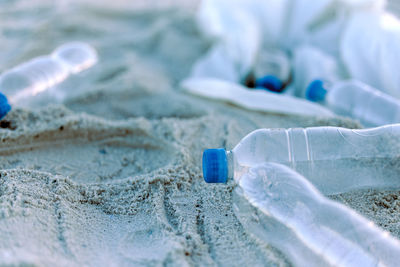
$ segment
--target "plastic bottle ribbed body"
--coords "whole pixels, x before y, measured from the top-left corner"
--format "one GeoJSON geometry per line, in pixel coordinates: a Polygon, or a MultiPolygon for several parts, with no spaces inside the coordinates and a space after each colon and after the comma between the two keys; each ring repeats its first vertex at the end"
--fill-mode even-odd
{"type": "Polygon", "coordinates": [[[9,101],[13,104],[18,104],[22,99],[33,96],[62,81],[68,77],[68,69],[58,61],[51,57],[45,56],[36,58],[25,63],[4,73],[0,77],[0,91],[8,97],[9,101]]]}
{"type": "Polygon", "coordinates": [[[321,195],[311,183],[304,177],[283,165],[274,163],[265,163],[248,168],[240,177],[234,176],[238,186],[233,194],[234,211],[244,228],[257,238],[277,248],[286,255],[294,266],[397,266],[400,256],[400,243],[386,232],[382,231],[372,223],[345,206],[332,201],[321,195]]]}
{"type": "Polygon", "coordinates": [[[94,65],[97,61],[97,55],[95,50],[87,44],[78,42],[73,42],[61,46],[54,51],[51,55],[41,56],[28,61],[1,74],[0,79],[0,92],[7,96],[9,102],[14,105],[26,102],[29,98],[38,94],[52,87],[68,78],[72,74],[82,71],[94,65]]]}
{"type": "Polygon", "coordinates": [[[234,165],[234,177],[241,176],[250,167],[269,162],[280,163],[289,166],[303,175],[324,194],[336,194],[360,188],[387,188],[400,186],[400,124],[394,124],[370,129],[354,130],[336,127],[323,127],[280,129],[260,129],[249,134],[232,150],[234,165]]]}
{"type": "Polygon", "coordinates": [[[376,126],[400,122],[400,101],[365,84],[355,81],[347,81],[335,84],[328,92],[325,102],[330,108],[338,114],[348,116],[357,119],[366,126],[376,126]]]}

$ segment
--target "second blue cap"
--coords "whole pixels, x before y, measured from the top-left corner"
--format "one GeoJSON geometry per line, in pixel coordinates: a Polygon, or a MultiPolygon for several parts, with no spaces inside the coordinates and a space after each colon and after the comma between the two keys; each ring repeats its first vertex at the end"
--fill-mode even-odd
{"type": "Polygon", "coordinates": [[[208,183],[226,183],[228,178],[228,165],[226,153],[226,150],[222,148],[216,149],[208,149],[203,152],[202,165],[203,163],[203,174],[204,180],[208,183]]]}
{"type": "Polygon", "coordinates": [[[327,91],[324,86],[324,82],[321,80],[313,80],[309,85],[306,90],[306,98],[309,100],[316,102],[323,101],[325,98],[327,91]]]}

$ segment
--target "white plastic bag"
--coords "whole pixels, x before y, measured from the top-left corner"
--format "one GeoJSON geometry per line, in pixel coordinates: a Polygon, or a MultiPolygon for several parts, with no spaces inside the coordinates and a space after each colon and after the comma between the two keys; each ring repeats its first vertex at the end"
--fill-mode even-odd
{"type": "Polygon", "coordinates": [[[341,45],[341,57],[351,77],[357,79],[391,95],[396,97],[400,97],[400,77],[399,73],[400,65],[400,21],[390,14],[377,12],[366,12],[354,15],[344,33],[341,45]]]}
{"type": "Polygon", "coordinates": [[[205,0],[201,6],[199,11],[198,18],[199,26],[206,36],[213,38],[216,42],[213,48],[202,58],[195,64],[192,70],[191,77],[213,77],[236,82],[241,82],[249,72],[253,65],[261,44],[261,34],[259,24],[250,13],[243,10],[226,0],[205,0]]]}
{"type": "Polygon", "coordinates": [[[289,49],[292,49],[297,46],[303,44],[310,44],[315,46],[326,52],[336,56],[339,54],[339,46],[342,33],[350,16],[362,10],[372,10],[379,11],[384,8],[385,0],[297,0],[291,0],[286,7],[288,11],[285,19],[286,25],[283,30],[282,45],[289,49]]]}
{"type": "Polygon", "coordinates": [[[197,17],[197,21],[200,29],[206,36],[214,38],[220,38],[233,33],[239,36],[243,36],[245,33],[236,28],[238,23],[242,23],[235,17],[237,13],[244,14],[257,22],[263,36],[267,36],[269,43],[276,45],[281,34],[284,20],[287,11],[286,7],[289,0],[271,0],[265,1],[261,0],[203,0],[200,5],[197,17]]]}

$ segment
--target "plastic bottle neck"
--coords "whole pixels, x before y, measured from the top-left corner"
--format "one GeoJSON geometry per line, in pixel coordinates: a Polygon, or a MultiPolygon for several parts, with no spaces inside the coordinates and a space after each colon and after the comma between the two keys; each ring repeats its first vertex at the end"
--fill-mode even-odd
{"type": "Polygon", "coordinates": [[[228,169],[227,176],[227,181],[228,181],[234,178],[234,170],[235,166],[234,161],[234,155],[233,151],[228,151],[226,152],[227,160],[227,171],[228,169]]]}
{"type": "Polygon", "coordinates": [[[321,80],[313,80],[309,85],[306,90],[306,98],[311,101],[318,102],[324,102],[326,97],[327,91],[327,83],[321,80]]]}

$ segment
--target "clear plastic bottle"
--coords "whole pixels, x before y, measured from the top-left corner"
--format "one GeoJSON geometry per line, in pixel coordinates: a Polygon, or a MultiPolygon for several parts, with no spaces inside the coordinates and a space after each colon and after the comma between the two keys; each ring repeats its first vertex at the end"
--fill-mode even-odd
{"type": "Polygon", "coordinates": [[[0,79],[0,91],[3,95],[2,99],[7,98],[6,101],[0,101],[3,106],[0,113],[0,119],[8,113],[9,108],[3,108],[9,105],[7,101],[12,105],[22,105],[32,97],[65,80],[70,74],[74,74],[89,68],[97,62],[97,54],[95,50],[87,44],[78,42],[73,42],[61,46],[54,51],[51,55],[41,56],[28,61],[1,74],[0,79]]]}
{"type": "Polygon", "coordinates": [[[331,84],[325,82],[321,80],[315,80],[307,87],[306,98],[312,101],[320,102],[338,114],[351,117],[358,120],[365,126],[377,126],[394,123],[400,123],[400,101],[395,98],[369,86],[361,82],[353,80],[338,82],[331,84]]]}
{"type": "Polygon", "coordinates": [[[233,176],[238,185],[233,195],[233,206],[235,214],[245,229],[259,239],[275,247],[283,253],[294,266],[380,266],[397,266],[400,259],[400,243],[388,233],[377,227],[373,222],[369,221],[349,208],[326,198],[304,177],[284,165],[273,163],[266,163],[249,168],[247,172],[233,176]]]}
{"type": "Polygon", "coordinates": [[[337,127],[322,127],[279,129],[261,129],[254,131],[243,138],[233,150],[227,153],[233,157],[235,176],[247,171],[250,167],[268,162],[280,163],[290,167],[303,175],[324,194],[337,194],[361,188],[400,188],[400,124],[395,124],[375,128],[355,130],[337,127]]]}
{"type": "Polygon", "coordinates": [[[203,173],[205,181],[209,183],[225,183],[232,178],[237,185],[233,197],[233,209],[244,227],[256,237],[277,248],[296,266],[397,266],[400,259],[400,242],[361,216],[345,206],[325,198],[309,181],[316,182],[329,193],[347,190],[346,186],[352,186],[364,177],[353,178],[357,173],[337,177],[336,169],[341,174],[349,171],[349,164],[357,164],[348,157],[356,159],[363,154],[372,157],[367,146],[364,152],[362,147],[355,151],[350,141],[357,146],[371,142],[371,146],[390,129],[388,127],[379,129],[354,131],[332,127],[322,127],[318,128],[279,130],[258,130],[248,135],[231,152],[224,149],[210,149],[203,152],[203,173]],[[288,163],[298,169],[299,163],[314,175],[321,173],[330,174],[330,177],[314,177],[308,180],[298,173],[286,166],[272,161],[288,163]],[[348,162],[344,166],[341,157],[347,158],[348,162]],[[326,162],[321,164],[316,158],[326,162]],[[309,138],[310,143],[307,143],[307,133],[309,138]],[[343,153],[339,153],[340,149],[344,149],[343,153]],[[375,136],[371,140],[368,136],[375,136]],[[319,170],[325,168],[323,172],[319,170]]]}
{"type": "Polygon", "coordinates": [[[68,75],[68,70],[64,64],[62,64],[53,58],[48,56],[42,56],[33,59],[4,73],[0,77],[0,91],[7,96],[8,99],[11,104],[19,104],[19,101],[25,98],[34,96],[54,85],[66,79],[68,75]]]}

